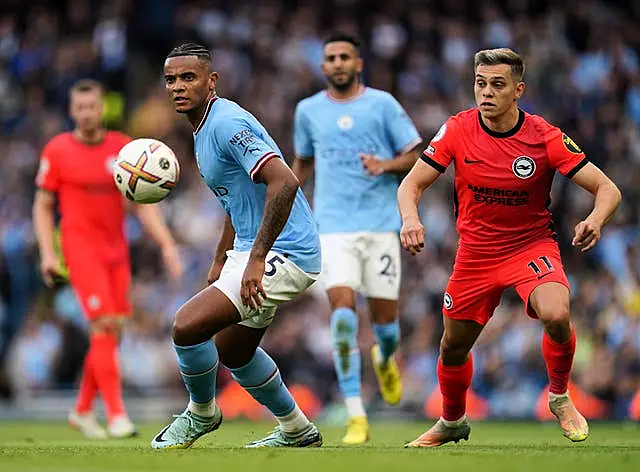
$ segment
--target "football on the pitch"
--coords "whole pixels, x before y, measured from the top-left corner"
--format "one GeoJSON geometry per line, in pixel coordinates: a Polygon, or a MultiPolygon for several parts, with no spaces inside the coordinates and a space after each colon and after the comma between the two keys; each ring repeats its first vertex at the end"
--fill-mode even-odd
{"type": "Polygon", "coordinates": [[[175,186],[179,178],[179,162],[171,148],[159,140],[147,138],[140,138],[130,142],[121,149],[113,169],[114,180],[121,193],[128,199],[137,203],[156,203],[167,197],[175,186]]]}

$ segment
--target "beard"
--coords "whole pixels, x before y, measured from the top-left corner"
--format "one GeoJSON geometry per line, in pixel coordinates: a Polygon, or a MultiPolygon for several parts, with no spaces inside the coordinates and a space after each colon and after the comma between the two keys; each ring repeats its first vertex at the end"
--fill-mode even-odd
{"type": "Polygon", "coordinates": [[[337,90],[342,92],[348,90],[353,84],[356,79],[357,75],[355,74],[347,74],[346,79],[345,77],[344,81],[339,82],[333,79],[332,75],[327,78],[332,87],[337,90]]]}

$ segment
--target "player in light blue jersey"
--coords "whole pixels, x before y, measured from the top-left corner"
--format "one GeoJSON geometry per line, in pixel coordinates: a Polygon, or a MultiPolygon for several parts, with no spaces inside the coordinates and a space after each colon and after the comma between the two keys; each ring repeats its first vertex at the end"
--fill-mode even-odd
{"type": "Polygon", "coordinates": [[[236,381],[274,414],[279,424],[266,438],[250,443],[246,447],[309,447],[322,445],[322,436],[297,405],[283,382],[275,362],[258,346],[279,304],[294,298],[313,284],[321,269],[320,244],[313,216],[296,178],[283,159],[279,148],[255,117],[235,103],[216,95],[217,72],[213,72],[210,52],[202,46],[188,43],[171,50],[164,64],[165,86],[177,112],[185,114],[193,127],[197,162],[202,177],[221,203],[227,215],[224,229],[208,277],[209,286],[194,296],[176,312],[173,328],[173,339],[181,374],[190,396],[186,410],[155,436],[150,445],[155,448],[187,448],[199,437],[218,428],[222,421],[222,414],[215,401],[216,377],[219,362],[227,367],[236,381]]]}
{"type": "Polygon", "coordinates": [[[369,440],[369,429],[360,391],[360,353],[357,346],[358,320],[355,310],[357,291],[368,298],[371,321],[377,342],[370,351],[383,398],[388,404],[396,404],[401,400],[402,388],[399,371],[393,356],[399,340],[398,305],[400,266],[400,249],[398,233],[401,226],[396,197],[399,182],[397,173],[410,170],[417,159],[417,147],[422,141],[414,125],[402,107],[389,93],[364,86],[359,79],[363,64],[357,39],[337,32],[325,41],[323,69],[329,88],[299,102],[296,110],[294,135],[296,158],[293,169],[302,184],[315,169],[314,211],[319,227],[323,258],[323,278],[333,312],[331,322],[334,347],[334,361],[338,379],[346,403],[349,419],[343,444],[359,444],[369,440]]]}

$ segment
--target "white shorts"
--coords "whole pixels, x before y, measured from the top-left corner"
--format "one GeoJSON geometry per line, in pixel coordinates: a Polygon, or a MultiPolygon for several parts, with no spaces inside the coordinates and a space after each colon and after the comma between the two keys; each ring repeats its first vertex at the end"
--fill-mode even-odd
{"type": "Polygon", "coordinates": [[[401,267],[399,235],[395,232],[375,233],[363,232],[361,233],[336,233],[320,235],[322,255],[322,273],[323,283],[327,289],[343,286],[348,287],[369,298],[377,298],[397,301],[399,294],[401,267]]]}
{"type": "Polygon", "coordinates": [[[318,275],[305,272],[283,255],[272,251],[267,254],[265,272],[262,281],[267,297],[261,308],[257,310],[243,305],[240,293],[242,278],[250,255],[248,251],[239,252],[234,250],[226,252],[227,258],[219,278],[212,284],[217,288],[234,304],[243,320],[239,324],[253,328],[263,328],[270,325],[274,317],[277,307],[281,304],[295,298],[314,283],[318,275]]]}

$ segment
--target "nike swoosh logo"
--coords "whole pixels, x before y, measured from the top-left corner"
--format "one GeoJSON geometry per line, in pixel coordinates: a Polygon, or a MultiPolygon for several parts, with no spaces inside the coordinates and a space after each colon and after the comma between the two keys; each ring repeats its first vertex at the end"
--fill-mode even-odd
{"type": "Polygon", "coordinates": [[[548,272],[544,274],[542,274],[537,277],[538,279],[539,280],[551,274],[553,272],[548,272]]]}
{"type": "Polygon", "coordinates": [[[471,164],[483,162],[480,160],[471,160],[465,157],[464,160],[465,163],[467,164],[471,164]]]}
{"type": "Polygon", "coordinates": [[[165,442],[167,441],[163,438],[163,434],[168,430],[171,425],[172,424],[169,424],[156,436],[154,440],[157,442],[165,442]]]}

